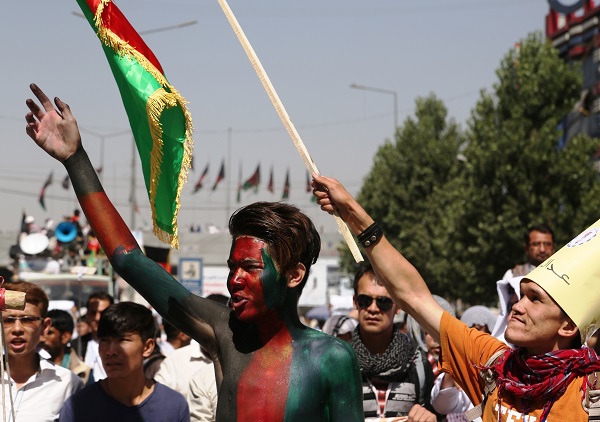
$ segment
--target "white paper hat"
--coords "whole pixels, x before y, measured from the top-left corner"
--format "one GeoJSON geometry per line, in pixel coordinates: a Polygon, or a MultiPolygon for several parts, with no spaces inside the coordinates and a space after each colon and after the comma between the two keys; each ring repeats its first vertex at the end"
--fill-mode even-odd
{"type": "Polygon", "coordinates": [[[572,240],[566,245],[531,272],[526,277],[540,286],[551,296],[573,321],[579,329],[582,341],[585,342],[598,328],[600,317],[600,224],[599,220],[572,240]]]}

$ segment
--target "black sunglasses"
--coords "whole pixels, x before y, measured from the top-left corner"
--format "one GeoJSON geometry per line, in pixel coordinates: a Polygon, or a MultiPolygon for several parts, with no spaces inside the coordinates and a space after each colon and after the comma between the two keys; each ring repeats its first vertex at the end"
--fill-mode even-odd
{"type": "Polygon", "coordinates": [[[388,297],[384,297],[380,296],[376,298],[362,294],[356,297],[357,306],[361,309],[367,309],[372,303],[374,298],[378,308],[383,312],[387,312],[392,308],[393,304],[392,299],[388,297]]]}

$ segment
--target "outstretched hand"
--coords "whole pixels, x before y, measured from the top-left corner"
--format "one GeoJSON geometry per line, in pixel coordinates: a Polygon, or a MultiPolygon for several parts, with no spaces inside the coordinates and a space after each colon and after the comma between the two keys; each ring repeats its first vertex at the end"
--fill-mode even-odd
{"type": "Polygon", "coordinates": [[[39,146],[50,155],[61,162],[65,161],[75,153],[81,146],[81,139],[79,130],[75,119],[70,110],[69,106],[57,97],[54,100],[56,108],[42,90],[36,84],[31,84],[30,88],[40,103],[42,108],[33,99],[27,99],[26,104],[30,111],[26,114],[25,118],[27,123],[26,132],[36,143],[39,146]]]}

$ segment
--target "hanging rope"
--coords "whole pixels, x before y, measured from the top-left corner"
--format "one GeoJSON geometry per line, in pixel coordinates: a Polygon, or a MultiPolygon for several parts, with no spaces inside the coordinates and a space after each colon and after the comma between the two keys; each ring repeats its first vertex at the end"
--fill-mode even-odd
{"type": "Polygon", "coordinates": [[[16,310],[23,310],[25,306],[25,292],[9,291],[2,287],[4,283],[4,278],[0,275],[0,331],[1,335],[0,376],[2,384],[2,396],[3,422],[7,422],[6,390],[8,387],[8,393],[10,400],[10,420],[15,421],[16,419],[12,389],[12,380],[10,375],[10,371],[8,359],[7,346],[4,328],[4,321],[1,313],[7,309],[16,310]]]}

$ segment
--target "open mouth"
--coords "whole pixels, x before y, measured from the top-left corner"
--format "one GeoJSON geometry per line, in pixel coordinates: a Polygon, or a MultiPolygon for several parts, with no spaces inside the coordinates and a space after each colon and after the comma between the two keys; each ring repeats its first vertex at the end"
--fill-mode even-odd
{"type": "Polygon", "coordinates": [[[25,348],[27,341],[23,339],[19,338],[11,340],[10,343],[10,344],[13,349],[13,350],[18,351],[25,348]]]}

